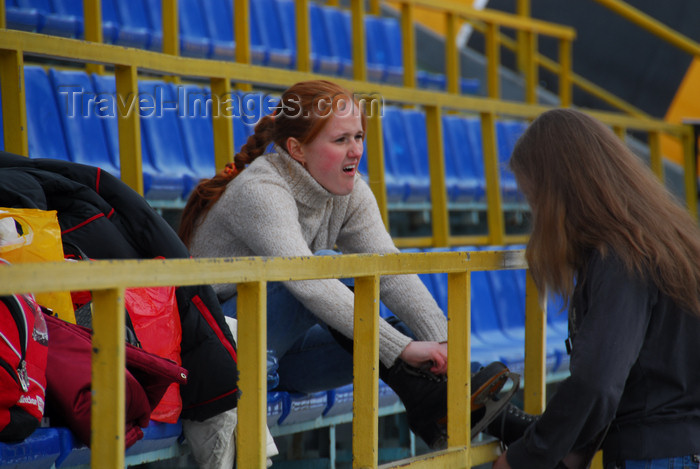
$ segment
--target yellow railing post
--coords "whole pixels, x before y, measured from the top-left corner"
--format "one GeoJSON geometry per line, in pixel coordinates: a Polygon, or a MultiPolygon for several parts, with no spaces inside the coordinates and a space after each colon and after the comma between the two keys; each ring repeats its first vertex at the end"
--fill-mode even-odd
{"type": "Polygon", "coordinates": [[[214,147],[214,158],[216,171],[222,170],[227,163],[233,161],[234,149],[233,115],[228,109],[227,101],[232,98],[231,83],[227,78],[212,77],[210,80],[212,103],[212,120],[214,147]]]}
{"type": "Polygon", "coordinates": [[[401,3],[401,26],[403,45],[404,84],[408,88],[416,88],[416,52],[414,7],[411,3],[404,3],[401,3]]]}
{"type": "Polygon", "coordinates": [[[490,22],[486,24],[485,43],[486,66],[487,84],[487,92],[489,98],[500,99],[500,80],[499,76],[500,54],[499,31],[499,26],[494,23],[490,22]]]}
{"type": "Polygon", "coordinates": [[[297,64],[297,69],[303,72],[307,72],[311,71],[310,51],[311,51],[310,40],[310,24],[308,0],[295,0],[296,16],[296,36],[297,48],[296,52],[297,64]]]}
{"type": "Polygon", "coordinates": [[[448,246],[450,233],[449,226],[449,218],[445,177],[444,151],[442,121],[442,108],[438,106],[425,106],[428,149],[428,160],[430,175],[431,212],[434,246],[448,246]]]}
{"type": "Polygon", "coordinates": [[[2,104],[4,145],[5,151],[28,157],[27,115],[26,117],[25,96],[24,65],[23,54],[21,50],[0,49],[0,86],[2,104]]]}
{"type": "Polygon", "coordinates": [[[353,79],[357,81],[366,81],[367,77],[366,48],[365,25],[365,11],[364,0],[351,0],[351,9],[352,17],[351,21],[352,31],[352,46],[353,68],[353,79]]]}
{"type": "Polygon", "coordinates": [[[266,468],[266,415],[267,409],[266,358],[267,340],[266,336],[267,324],[267,301],[265,281],[239,283],[237,286],[238,352],[239,388],[241,392],[238,409],[237,468],[266,468]]]}
{"type": "MultiPolygon", "coordinates": [[[[251,64],[250,41],[250,18],[251,20],[249,0],[233,0],[234,21],[234,33],[236,62],[243,64],[251,64]]],[[[252,90],[252,86],[248,83],[238,83],[238,88],[244,91],[248,91],[252,90]]]]}
{"type": "Polygon", "coordinates": [[[93,318],[92,357],[92,400],[91,423],[91,467],[123,469],[125,457],[125,324],[124,291],[123,287],[105,290],[94,290],[92,294],[94,310],[93,318]]]}
{"type": "Polygon", "coordinates": [[[448,93],[458,94],[461,92],[460,87],[460,63],[459,50],[456,41],[458,27],[457,16],[452,12],[447,11],[445,15],[446,30],[445,37],[445,63],[447,84],[446,88],[448,93]]]}
{"type": "Polygon", "coordinates": [[[560,105],[563,107],[570,107],[572,104],[572,88],[573,84],[572,79],[572,41],[567,39],[559,39],[559,91],[560,105]]]}
{"type": "MultiPolygon", "coordinates": [[[[516,38],[518,46],[517,55],[517,60],[518,70],[524,72],[528,66],[526,56],[528,54],[527,50],[529,46],[526,32],[522,30],[518,30],[516,34],[516,38]]],[[[526,19],[531,17],[531,5],[530,0],[517,0],[516,5],[516,15],[522,18],[526,19]]]]}
{"type": "Polygon", "coordinates": [[[650,154],[650,168],[659,178],[663,184],[664,179],[664,172],[661,151],[660,136],[660,132],[656,131],[650,131],[648,134],[648,143],[650,154]]]}
{"type": "Polygon", "coordinates": [[[470,448],[471,444],[470,425],[470,398],[471,394],[470,363],[471,286],[471,272],[465,272],[448,274],[448,377],[447,389],[448,401],[448,447],[466,447],[465,458],[465,467],[470,467],[470,448]]]}
{"type": "Polygon", "coordinates": [[[487,212],[488,234],[489,244],[496,245],[501,245],[504,237],[504,222],[502,210],[498,151],[496,143],[495,114],[489,112],[481,113],[482,146],[486,187],[487,212]]]}
{"type": "Polygon", "coordinates": [[[0,2],[0,29],[5,29],[6,27],[6,6],[4,2],[0,2]]]}
{"type": "MultiPolygon", "coordinates": [[[[84,20],[84,36],[86,41],[101,43],[103,42],[102,13],[101,3],[93,0],[83,0],[84,20]]],[[[92,63],[86,64],[86,69],[88,73],[104,74],[104,65],[92,63]]]]}
{"type": "Polygon", "coordinates": [[[521,50],[524,52],[523,59],[523,71],[525,78],[525,102],[532,104],[537,104],[538,66],[535,59],[537,48],[537,34],[531,31],[525,31],[523,34],[523,44],[525,47],[521,50]]]}
{"type": "Polygon", "coordinates": [[[525,325],[526,329],[525,338],[524,397],[524,410],[529,413],[538,414],[543,412],[546,400],[546,331],[547,323],[546,298],[540,295],[528,269],[526,275],[526,310],[525,325]]]}
{"type": "Polygon", "coordinates": [[[369,111],[367,117],[367,134],[366,138],[368,175],[369,179],[369,185],[377,201],[380,212],[386,228],[388,231],[389,227],[388,205],[385,175],[385,166],[383,137],[381,116],[383,111],[381,102],[378,101],[370,103],[369,111]]]}
{"type": "Polygon", "coordinates": [[[115,65],[116,88],[117,96],[119,145],[121,180],[138,193],[144,195],[144,189],[142,171],[142,154],[139,112],[138,85],[137,71],[136,67],[127,65],[115,65]]]}
{"type": "Polygon", "coordinates": [[[379,312],[379,275],[375,276],[355,278],[355,302],[353,356],[353,425],[352,430],[353,468],[376,468],[378,463],[378,400],[379,312]]]}

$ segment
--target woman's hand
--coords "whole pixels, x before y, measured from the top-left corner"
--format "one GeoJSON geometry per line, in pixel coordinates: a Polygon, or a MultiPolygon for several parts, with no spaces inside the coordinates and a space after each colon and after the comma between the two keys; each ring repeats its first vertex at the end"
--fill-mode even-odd
{"type": "Polygon", "coordinates": [[[400,358],[412,366],[418,368],[429,367],[430,371],[436,374],[445,374],[447,371],[447,343],[420,341],[411,341],[400,354],[400,358]]]}
{"type": "Polygon", "coordinates": [[[511,469],[511,468],[506,458],[506,452],[503,452],[493,464],[492,468],[495,469],[511,469]]]}

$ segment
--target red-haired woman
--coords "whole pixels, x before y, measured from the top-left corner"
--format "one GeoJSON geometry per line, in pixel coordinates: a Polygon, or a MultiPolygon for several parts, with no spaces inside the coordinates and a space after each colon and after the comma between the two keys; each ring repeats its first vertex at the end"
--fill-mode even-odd
{"type": "MultiPolygon", "coordinates": [[[[351,92],[328,81],[309,81],[295,84],[283,93],[274,115],[262,117],[251,137],[221,174],[200,183],[191,196],[184,211],[179,233],[194,257],[281,256],[311,256],[321,251],[337,249],[344,253],[398,253],[384,226],[373,194],[358,172],[365,136],[366,116],[351,92]],[[275,151],[265,153],[272,142],[275,151]]],[[[267,296],[268,306],[267,333],[268,355],[279,362],[279,390],[309,392],[331,389],[352,382],[352,356],[347,350],[347,340],[352,337],[354,302],[353,291],[337,279],[269,283],[267,296]]],[[[444,445],[444,425],[438,422],[446,413],[447,322],[445,316],[417,275],[385,276],[381,280],[381,300],[403,323],[394,327],[380,318],[380,375],[400,396],[406,408],[411,428],[431,446],[444,445]]],[[[474,390],[501,386],[508,372],[502,364],[494,363],[480,370],[473,379],[474,390]]],[[[236,317],[236,284],[214,285],[226,315],[236,317]]]]}

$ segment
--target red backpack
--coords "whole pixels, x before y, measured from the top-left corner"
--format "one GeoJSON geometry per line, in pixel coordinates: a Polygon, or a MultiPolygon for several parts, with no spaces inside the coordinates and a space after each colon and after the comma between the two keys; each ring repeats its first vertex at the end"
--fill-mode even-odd
{"type": "Polygon", "coordinates": [[[29,295],[0,296],[0,441],[6,442],[21,441],[32,433],[38,426],[42,419],[44,412],[46,380],[45,373],[47,360],[48,340],[46,325],[43,316],[33,296],[29,295]]]}

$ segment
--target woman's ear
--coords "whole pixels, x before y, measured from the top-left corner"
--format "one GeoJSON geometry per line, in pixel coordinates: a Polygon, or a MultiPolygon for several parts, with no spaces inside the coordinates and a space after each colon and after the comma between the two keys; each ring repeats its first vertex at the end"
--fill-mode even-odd
{"type": "Polygon", "coordinates": [[[303,148],[301,143],[297,139],[293,137],[289,137],[286,142],[286,149],[289,155],[294,159],[303,165],[305,164],[305,158],[303,148]]]}

